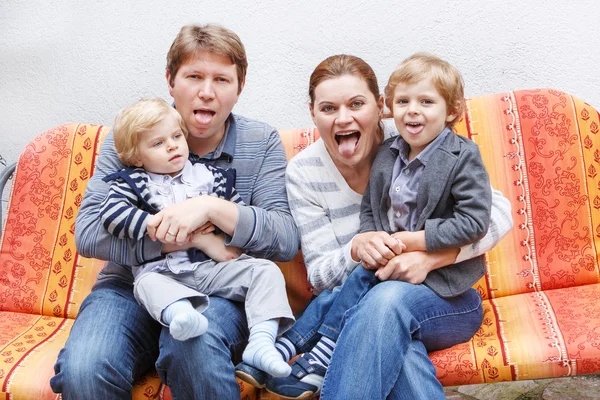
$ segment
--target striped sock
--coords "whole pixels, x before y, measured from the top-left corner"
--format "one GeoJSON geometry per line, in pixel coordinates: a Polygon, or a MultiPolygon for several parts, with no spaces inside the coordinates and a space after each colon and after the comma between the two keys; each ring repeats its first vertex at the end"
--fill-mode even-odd
{"type": "Polygon", "coordinates": [[[320,340],[315,346],[309,353],[316,359],[319,364],[326,368],[329,366],[333,352],[337,343],[323,335],[320,340]]]}
{"type": "Polygon", "coordinates": [[[288,362],[297,354],[296,349],[293,343],[288,339],[284,337],[281,337],[276,341],[275,346],[277,350],[281,355],[284,361],[288,362]]]}

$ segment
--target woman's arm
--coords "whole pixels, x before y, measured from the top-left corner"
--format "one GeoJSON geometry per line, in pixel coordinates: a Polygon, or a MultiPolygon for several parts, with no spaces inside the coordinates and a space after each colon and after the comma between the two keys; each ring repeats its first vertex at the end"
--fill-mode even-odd
{"type": "Polygon", "coordinates": [[[352,243],[351,239],[358,230],[358,204],[354,214],[346,217],[345,240],[336,236],[320,187],[324,178],[317,176],[307,176],[303,165],[296,159],[291,160],[286,172],[286,189],[292,215],[300,233],[301,246],[309,281],[317,293],[340,285],[357,265],[357,261],[352,260],[351,253],[352,243]]]}

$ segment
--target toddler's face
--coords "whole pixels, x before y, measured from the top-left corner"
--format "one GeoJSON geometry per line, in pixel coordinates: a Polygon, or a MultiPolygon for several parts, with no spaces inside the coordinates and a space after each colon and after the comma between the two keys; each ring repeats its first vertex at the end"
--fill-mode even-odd
{"type": "Polygon", "coordinates": [[[189,156],[189,152],[187,142],[175,116],[170,114],[160,122],[145,132],[141,134],[138,144],[138,159],[134,165],[138,167],[143,167],[146,171],[158,174],[167,174],[174,176],[182,170],[189,156]]]}

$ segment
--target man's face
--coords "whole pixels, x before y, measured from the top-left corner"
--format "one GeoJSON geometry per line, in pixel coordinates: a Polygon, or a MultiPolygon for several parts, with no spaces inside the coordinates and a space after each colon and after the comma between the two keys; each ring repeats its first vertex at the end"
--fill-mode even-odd
{"type": "MultiPolygon", "coordinates": [[[[173,86],[169,85],[169,91],[175,102],[176,108],[184,120],[189,131],[188,141],[191,151],[203,155],[215,149],[225,134],[225,122],[239,98],[237,73],[235,64],[231,63],[229,58],[206,51],[202,51],[186,62],[182,64],[173,80],[173,86]]],[[[167,82],[171,79],[170,71],[167,71],[167,82]]]]}

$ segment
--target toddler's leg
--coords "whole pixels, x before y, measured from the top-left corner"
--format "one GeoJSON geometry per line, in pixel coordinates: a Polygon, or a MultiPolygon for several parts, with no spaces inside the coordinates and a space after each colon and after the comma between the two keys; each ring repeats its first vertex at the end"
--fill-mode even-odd
{"type": "Polygon", "coordinates": [[[208,325],[208,320],[198,311],[194,308],[188,299],[181,299],[169,305],[162,313],[162,320],[169,325],[169,329],[171,334],[175,339],[183,341],[201,335],[206,332],[208,325]]]}
{"type": "Polygon", "coordinates": [[[284,377],[289,375],[291,371],[291,367],[283,359],[281,355],[275,347],[275,340],[279,326],[279,322],[276,318],[255,324],[250,330],[250,335],[248,344],[242,355],[242,358],[244,362],[266,372],[272,376],[277,377],[284,377]]]}
{"type": "Polygon", "coordinates": [[[284,361],[289,362],[297,353],[296,345],[287,338],[282,336],[275,341],[275,347],[282,357],[284,361]]]}

